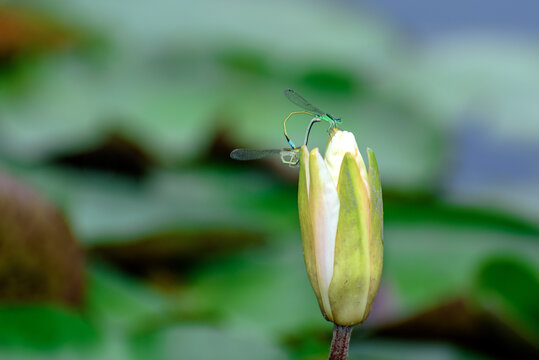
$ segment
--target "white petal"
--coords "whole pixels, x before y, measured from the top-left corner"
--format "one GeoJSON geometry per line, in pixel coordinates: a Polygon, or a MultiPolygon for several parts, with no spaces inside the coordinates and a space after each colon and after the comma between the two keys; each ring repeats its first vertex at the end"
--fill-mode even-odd
{"type": "Polygon", "coordinates": [[[361,176],[365,184],[367,185],[367,172],[366,167],[359,150],[353,133],[346,131],[339,131],[334,134],[329,143],[326,150],[325,159],[332,178],[335,184],[338,184],[338,180],[341,166],[345,153],[350,153],[354,158],[359,167],[361,176]]]}
{"type": "MultiPolygon", "coordinates": [[[[320,287],[320,292],[326,313],[331,317],[331,310],[329,301],[328,290],[333,274],[335,245],[340,205],[336,186],[332,179],[330,172],[324,160],[316,148],[315,153],[319,169],[318,174],[311,173],[311,177],[317,176],[319,178],[321,187],[320,192],[320,197],[316,199],[310,197],[311,216],[313,227],[313,235],[315,247],[316,261],[318,269],[318,276],[320,287]]],[[[314,186],[313,179],[311,179],[311,187],[314,186]]],[[[315,170],[311,163],[311,171],[315,170]]]]}

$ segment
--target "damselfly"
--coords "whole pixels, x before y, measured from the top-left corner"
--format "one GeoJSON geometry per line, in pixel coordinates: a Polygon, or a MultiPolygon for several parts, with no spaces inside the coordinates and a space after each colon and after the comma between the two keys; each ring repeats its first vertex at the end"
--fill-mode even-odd
{"type": "MultiPolygon", "coordinates": [[[[288,100],[306,111],[293,112],[289,114],[283,123],[284,134],[287,141],[292,148],[296,148],[294,144],[290,139],[287,133],[286,128],[286,123],[288,119],[294,115],[301,114],[307,114],[313,117],[313,120],[316,119],[328,121],[331,125],[331,128],[337,126],[335,125],[341,123],[341,117],[335,117],[315,106],[308,101],[302,96],[298,93],[292,89],[286,89],[284,93],[288,100]]],[[[312,119],[308,130],[309,130],[312,125],[312,119]]],[[[307,138],[305,142],[307,142],[307,138]]]]}
{"type": "MultiPolygon", "coordinates": [[[[296,166],[299,162],[299,152],[300,148],[293,147],[290,149],[287,148],[283,149],[270,149],[266,150],[250,149],[245,149],[241,148],[233,150],[230,155],[231,159],[243,161],[261,159],[268,156],[275,155],[280,155],[282,163],[292,166],[296,166]]],[[[305,139],[304,144],[307,145],[310,132],[313,124],[322,120],[319,118],[313,118],[310,123],[306,131],[305,139]]]]}

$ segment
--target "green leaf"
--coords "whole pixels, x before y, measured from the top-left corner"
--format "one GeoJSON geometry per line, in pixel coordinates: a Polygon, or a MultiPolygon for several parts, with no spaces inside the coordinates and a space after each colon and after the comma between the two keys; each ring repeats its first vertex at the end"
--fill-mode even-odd
{"type": "Polygon", "coordinates": [[[537,261],[539,260],[534,239],[529,236],[474,225],[458,226],[448,218],[444,220],[422,221],[404,224],[393,224],[387,220],[385,228],[384,278],[381,285],[394,289],[393,299],[397,301],[401,313],[412,313],[459,295],[471,288],[473,284],[477,265],[487,256],[503,251],[537,261]]]}
{"type": "Polygon", "coordinates": [[[16,305],[0,307],[0,346],[4,348],[23,348],[39,350],[46,350],[59,349],[63,347],[73,347],[82,348],[95,345],[99,338],[97,331],[79,314],[65,309],[44,305],[16,305]]]}
{"type": "Polygon", "coordinates": [[[251,336],[246,332],[240,333],[224,329],[201,325],[183,325],[161,329],[151,333],[137,335],[133,340],[133,359],[145,360],[150,358],[156,360],[194,359],[199,360],[213,360],[217,359],[228,360],[249,360],[253,359],[268,360],[286,360],[290,358],[282,349],[263,338],[251,336]]]}
{"type": "Polygon", "coordinates": [[[538,269],[520,257],[504,255],[497,255],[485,260],[480,266],[474,290],[475,299],[489,312],[493,312],[508,324],[531,340],[536,341],[539,337],[539,285],[538,269]]]}
{"type": "Polygon", "coordinates": [[[92,264],[88,277],[89,282],[86,303],[86,312],[92,319],[103,327],[118,328],[125,331],[141,325],[152,319],[159,319],[170,311],[171,305],[167,298],[138,282],[134,279],[101,265],[92,264]]]}
{"type": "Polygon", "coordinates": [[[259,250],[246,252],[220,261],[216,261],[200,270],[192,280],[192,286],[181,292],[183,298],[196,299],[195,303],[199,313],[212,314],[212,319],[216,319],[224,326],[239,328],[245,327],[257,333],[265,334],[275,340],[281,340],[306,328],[325,329],[327,326],[321,315],[306,274],[301,252],[301,246],[298,232],[286,237],[286,244],[277,245],[277,238],[271,238],[267,241],[273,245],[259,250]]]}

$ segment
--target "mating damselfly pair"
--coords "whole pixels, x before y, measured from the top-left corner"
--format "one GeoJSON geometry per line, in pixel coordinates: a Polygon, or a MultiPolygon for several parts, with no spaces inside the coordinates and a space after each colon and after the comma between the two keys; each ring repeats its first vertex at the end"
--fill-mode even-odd
{"type": "Polygon", "coordinates": [[[299,151],[300,147],[296,147],[288,135],[286,129],[286,123],[292,116],[302,114],[310,115],[312,118],[307,128],[303,145],[307,145],[312,125],[323,120],[330,123],[330,128],[334,127],[341,122],[340,117],[335,117],[315,106],[294,90],[287,88],[284,92],[285,96],[293,103],[306,111],[298,111],[290,113],[283,122],[283,127],[284,135],[291,148],[265,150],[247,149],[236,149],[232,151],[230,155],[232,159],[239,160],[254,160],[263,158],[267,156],[279,154],[282,162],[291,166],[297,165],[299,161],[299,151]]]}

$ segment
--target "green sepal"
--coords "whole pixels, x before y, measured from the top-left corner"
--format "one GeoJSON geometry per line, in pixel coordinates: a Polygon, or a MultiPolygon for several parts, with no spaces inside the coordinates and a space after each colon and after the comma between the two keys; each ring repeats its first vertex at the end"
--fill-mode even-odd
{"type": "Polygon", "coordinates": [[[381,183],[377,161],[374,152],[369,148],[367,148],[368,159],[369,161],[368,180],[370,195],[370,243],[370,277],[371,275],[369,290],[368,302],[366,312],[369,312],[379,287],[382,275],[383,261],[383,204],[381,183]]]}
{"type": "Polygon", "coordinates": [[[317,299],[318,303],[323,315],[327,318],[322,303],[318,279],[313,234],[313,230],[309,208],[308,181],[309,175],[309,152],[306,146],[301,146],[299,164],[298,202],[300,225],[303,251],[306,268],[308,276],[317,299]]]}
{"type": "Polygon", "coordinates": [[[339,221],[337,231],[335,247],[334,271],[329,290],[330,303],[334,322],[340,325],[354,325],[363,321],[367,315],[366,311],[368,300],[370,272],[369,259],[369,232],[370,210],[368,190],[360,174],[360,170],[356,161],[351,154],[347,153],[344,158],[341,166],[337,190],[340,202],[339,221]]]}

